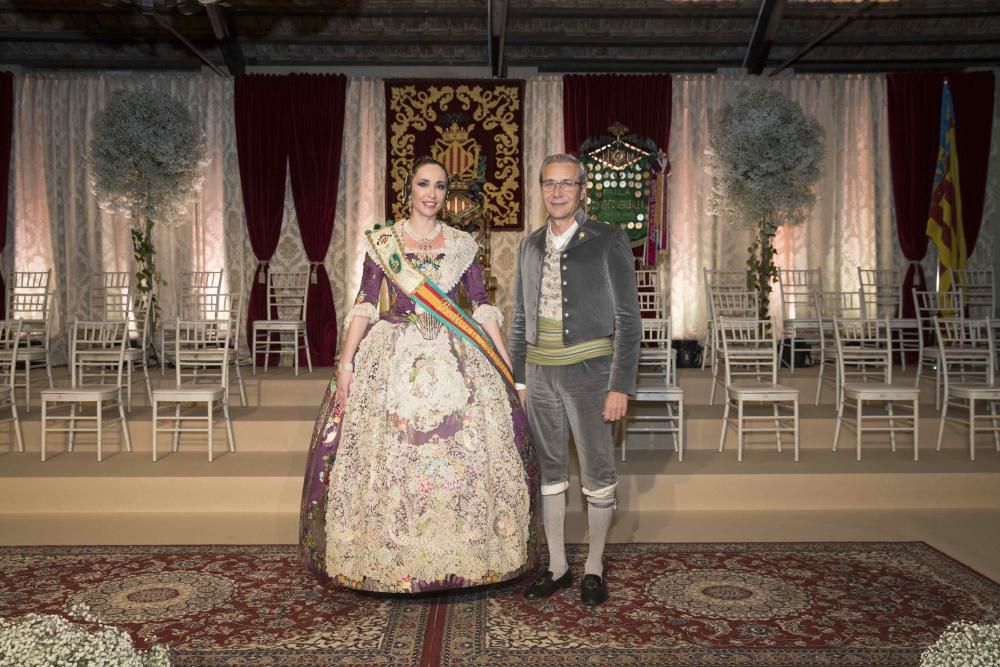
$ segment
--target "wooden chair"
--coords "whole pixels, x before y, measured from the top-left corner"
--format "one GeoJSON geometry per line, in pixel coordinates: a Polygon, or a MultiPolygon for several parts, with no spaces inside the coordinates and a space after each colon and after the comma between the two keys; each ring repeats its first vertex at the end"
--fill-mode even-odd
{"type": "MultiPolygon", "coordinates": [[[[720,271],[703,268],[703,278],[705,290],[706,310],[708,314],[707,331],[702,360],[702,371],[708,363],[715,364],[719,342],[714,336],[714,319],[712,313],[712,294],[722,292],[747,292],[747,276],[746,271],[720,271]]],[[[756,311],[751,317],[757,317],[756,311]]]]}
{"type": "Polygon", "coordinates": [[[24,382],[15,386],[23,386],[25,390],[25,408],[30,414],[31,402],[31,371],[44,365],[47,374],[49,388],[53,387],[51,364],[51,346],[50,339],[51,317],[51,295],[47,292],[26,292],[16,291],[8,294],[8,319],[20,319],[22,322],[18,362],[24,366],[24,382]]]}
{"type": "Polygon", "coordinates": [[[96,433],[98,462],[103,460],[103,443],[104,409],[118,407],[118,417],[110,420],[120,422],[127,451],[133,451],[122,399],[122,380],[125,348],[128,335],[128,323],[124,321],[76,321],[73,326],[70,360],[70,386],[45,389],[41,391],[41,460],[46,461],[47,436],[51,433],[67,433],[67,451],[73,451],[75,433],[96,433]],[[69,416],[65,418],[50,416],[50,404],[69,404],[69,416]],[[77,407],[87,403],[95,404],[95,416],[77,415],[77,407]],[[80,428],[78,422],[86,422],[94,422],[94,428],[80,428]],[[66,420],[62,428],[50,426],[50,422],[66,420]]]}
{"type": "Polygon", "coordinates": [[[10,417],[0,419],[0,421],[12,424],[18,451],[24,453],[24,445],[23,434],[17,410],[14,392],[14,383],[21,330],[21,320],[0,320],[0,410],[10,409],[10,417]]]}
{"type": "Polygon", "coordinates": [[[896,451],[896,435],[899,431],[912,433],[914,462],[919,459],[919,388],[892,382],[892,335],[887,319],[879,320],[845,319],[835,318],[834,325],[840,394],[837,419],[832,450],[837,451],[842,424],[852,423],[855,430],[857,461],[861,460],[862,437],[865,431],[889,433],[892,451],[896,451]],[[883,410],[865,415],[864,405],[876,403],[883,410]],[[898,414],[894,408],[906,404],[910,413],[898,414]]]}
{"type": "Polygon", "coordinates": [[[919,328],[918,345],[918,359],[915,386],[919,387],[924,375],[925,366],[934,366],[935,398],[935,409],[941,409],[941,392],[943,380],[940,359],[939,348],[936,343],[936,329],[934,323],[934,317],[962,317],[965,303],[963,292],[955,291],[947,292],[913,291],[915,313],[919,328]]]}
{"type": "Polygon", "coordinates": [[[790,347],[789,370],[794,374],[796,353],[800,351],[808,351],[820,345],[819,318],[816,308],[815,293],[823,291],[822,269],[811,269],[780,270],[778,279],[782,319],[782,337],[779,347],[779,359],[784,359],[784,350],[787,340],[790,347]]]}
{"type": "MultiPolygon", "coordinates": [[[[719,371],[722,348],[718,323],[722,318],[756,319],[758,315],[759,294],[754,291],[716,291],[713,287],[710,296],[710,321],[712,328],[710,336],[713,359],[711,360],[712,382],[710,393],[710,405],[714,405],[717,385],[720,381],[719,371]]],[[[723,382],[726,375],[722,374],[723,382]]]]}
{"type": "Polygon", "coordinates": [[[839,291],[835,292],[815,292],[816,308],[819,319],[820,342],[819,347],[819,370],[817,381],[815,404],[819,406],[824,382],[830,382],[824,371],[827,365],[833,366],[833,383],[835,387],[835,394],[838,404],[840,395],[839,382],[839,374],[837,370],[837,347],[835,343],[834,319],[862,319],[864,310],[863,301],[860,292],[839,291]]]}
{"type": "Polygon", "coordinates": [[[312,369],[306,326],[306,315],[309,272],[284,272],[272,271],[268,274],[267,291],[267,311],[270,319],[257,320],[253,321],[252,342],[253,374],[256,375],[257,357],[258,352],[265,353],[264,372],[267,372],[271,352],[276,351],[280,356],[287,349],[292,353],[294,370],[297,377],[299,368],[298,351],[304,348],[310,374],[312,369]],[[283,338],[283,334],[291,334],[289,342],[283,338]],[[272,334],[277,334],[276,341],[272,334]]]}
{"type": "Polygon", "coordinates": [[[1000,417],[997,413],[997,405],[1000,400],[1000,389],[995,382],[995,347],[992,328],[988,319],[971,320],[935,318],[940,364],[944,375],[943,400],[936,449],[940,451],[945,426],[948,422],[963,425],[968,428],[968,443],[970,460],[975,460],[975,437],[977,432],[992,433],[995,450],[1000,452],[1000,417]],[[976,411],[979,406],[988,407],[989,414],[980,414],[976,411]]]}
{"type": "MultiPolygon", "coordinates": [[[[626,460],[627,440],[629,433],[665,433],[673,435],[674,447],[679,461],[683,461],[684,415],[684,392],[676,383],[676,368],[669,342],[671,334],[670,319],[655,320],[656,336],[657,341],[666,340],[666,354],[658,354],[655,358],[656,373],[639,374],[635,396],[630,400],[630,404],[653,404],[664,408],[664,414],[648,415],[626,415],[616,427],[616,439],[620,442],[622,462],[626,460]],[[634,426],[635,422],[657,422],[652,426],[634,426]]],[[[643,352],[644,348],[640,348],[640,366],[643,352]]],[[[658,346],[651,349],[658,351],[664,349],[658,346]]],[[[646,324],[650,320],[643,320],[644,328],[646,324]]]]}
{"type": "Polygon", "coordinates": [[[729,417],[732,410],[736,411],[736,420],[732,428],[737,431],[738,461],[742,462],[745,434],[750,433],[774,433],[778,451],[782,452],[782,434],[791,434],[794,442],[794,460],[799,461],[799,390],[777,383],[778,353],[773,319],[723,318],[719,321],[725,366],[727,402],[725,408],[719,450],[723,451],[730,423],[729,417]],[[772,406],[772,415],[747,415],[747,404],[763,404],[772,406]],[[790,409],[790,414],[781,412],[790,409]]]}
{"type": "Polygon", "coordinates": [[[158,434],[169,432],[172,436],[172,451],[178,451],[180,434],[191,432],[205,433],[207,437],[209,463],[213,460],[214,411],[222,408],[229,452],[236,452],[228,404],[229,382],[229,342],[232,332],[228,320],[205,321],[179,321],[174,324],[175,385],[171,387],[158,387],[152,394],[153,462],[158,458],[158,434]],[[181,403],[204,403],[207,409],[204,415],[181,415],[181,403]],[[173,403],[174,415],[161,416],[160,403],[173,403]],[[169,426],[161,426],[161,422],[170,422],[169,426]],[[195,426],[183,426],[193,421],[195,426]]]}

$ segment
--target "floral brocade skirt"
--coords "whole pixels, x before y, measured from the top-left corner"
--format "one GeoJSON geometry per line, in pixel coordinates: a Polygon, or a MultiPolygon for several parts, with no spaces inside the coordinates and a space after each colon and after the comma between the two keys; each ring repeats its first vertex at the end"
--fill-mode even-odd
{"type": "Polygon", "coordinates": [[[476,586],[514,579],[537,565],[537,470],[527,420],[517,398],[482,353],[444,327],[428,341],[413,323],[380,320],[368,331],[354,359],[355,372],[349,398],[342,412],[334,407],[335,380],[329,384],[312,437],[301,506],[300,547],[306,565],[323,580],[350,588],[383,592],[410,593],[476,586]]]}

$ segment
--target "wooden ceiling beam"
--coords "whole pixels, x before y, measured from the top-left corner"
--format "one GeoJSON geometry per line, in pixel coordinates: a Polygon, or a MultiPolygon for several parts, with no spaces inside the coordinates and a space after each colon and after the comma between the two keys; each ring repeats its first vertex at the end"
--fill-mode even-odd
{"type": "Polygon", "coordinates": [[[761,0],[759,11],[743,62],[743,67],[747,69],[748,74],[759,75],[764,70],[787,0],[761,0]]]}

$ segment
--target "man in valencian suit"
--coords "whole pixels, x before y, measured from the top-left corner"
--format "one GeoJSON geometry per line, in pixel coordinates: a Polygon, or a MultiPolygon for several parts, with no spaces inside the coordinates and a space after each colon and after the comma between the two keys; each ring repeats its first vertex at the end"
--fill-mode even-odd
{"type": "Polygon", "coordinates": [[[608,594],[601,561],[615,506],[617,480],[614,463],[613,423],[625,416],[629,395],[634,395],[641,333],[640,315],[631,246],[625,232],[611,225],[590,219],[581,207],[586,197],[586,168],[574,156],[558,154],[545,159],[539,176],[548,217],[546,226],[526,236],[520,245],[514,293],[510,348],[514,374],[532,428],[541,470],[542,519],[549,551],[549,568],[524,590],[526,599],[542,599],[574,583],[565,554],[564,528],[568,482],[568,440],[572,434],[581,469],[582,490],[588,504],[589,550],[581,584],[581,603],[592,607],[606,601],[608,594]]]}

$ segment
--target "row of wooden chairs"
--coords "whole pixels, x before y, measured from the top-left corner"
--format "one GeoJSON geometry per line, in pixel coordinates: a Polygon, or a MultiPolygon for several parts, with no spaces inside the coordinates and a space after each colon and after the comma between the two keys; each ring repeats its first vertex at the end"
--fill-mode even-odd
{"type": "MultiPolygon", "coordinates": [[[[125,407],[123,377],[129,332],[128,320],[108,321],[75,321],[72,328],[70,351],[70,382],[68,386],[43,389],[41,393],[41,461],[48,457],[48,437],[64,433],[67,451],[72,451],[78,434],[95,434],[99,462],[104,458],[105,422],[120,424],[124,449],[131,451],[132,447],[125,407]],[[106,417],[107,410],[114,410],[116,414],[106,417]],[[84,408],[92,406],[92,414],[84,408]]],[[[234,329],[229,320],[179,321],[173,323],[175,385],[155,388],[151,393],[153,440],[153,461],[157,460],[158,435],[171,433],[173,451],[177,451],[182,433],[200,432],[207,434],[209,462],[213,459],[213,433],[216,426],[214,412],[222,410],[229,451],[236,451],[228,405],[230,340],[234,329]],[[187,403],[205,403],[205,414],[182,414],[181,405],[187,403]],[[163,405],[175,407],[172,415],[160,411],[163,405]]],[[[0,410],[10,408],[10,417],[5,420],[13,423],[18,451],[24,451],[24,442],[14,395],[14,373],[21,348],[18,343],[23,323],[19,320],[1,320],[0,325],[0,410]]]]}
{"type": "MultiPolygon", "coordinates": [[[[861,460],[863,433],[888,434],[892,451],[896,451],[897,435],[907,434],[912,440],[913,459],[919,460],[919,387],[893,380],[893,337],[889,319],[834,318],[831,324],[836,359],[837,417],[832,450],[837,450],[843,428],[854,429],[857,460],[861,460]]],[[[774,319],[723,317],[717,322],[726,397],[719,451],[723,452],[729,431],[736,431],[738,461],[742,461],[745,439],[753,433],[774,434],[779,452],[790,438],[796,462],[799,458],[799,389],[778,382],[779,353],[774,319]],[[760,405],[771,409],[760,414],[756,409],[760,405]]],[[[996,414],[1000,395],[994,379],[996,352],[990,320],[934,317],[933,323],[945,388],[936,447],[940,450],[946,424],[962,424],[968,431],[970,459],[974,460],[976,434],[991,433],[996,451],[1000,452],[1000,414],[996,414]]],[[[616,434],[624,461],[628,433],[671,433],[679,460],[683,460],[684,392],[677,384],[675,358],[670,346],[669,319],[643,320],[643,345],[640,352],[640,373],[635,403],[652,403],[665,409],[661,414],[626,416],[616,434]],[[658,422],[657,426],[636,425],[648,421],[658,422]]]]}

